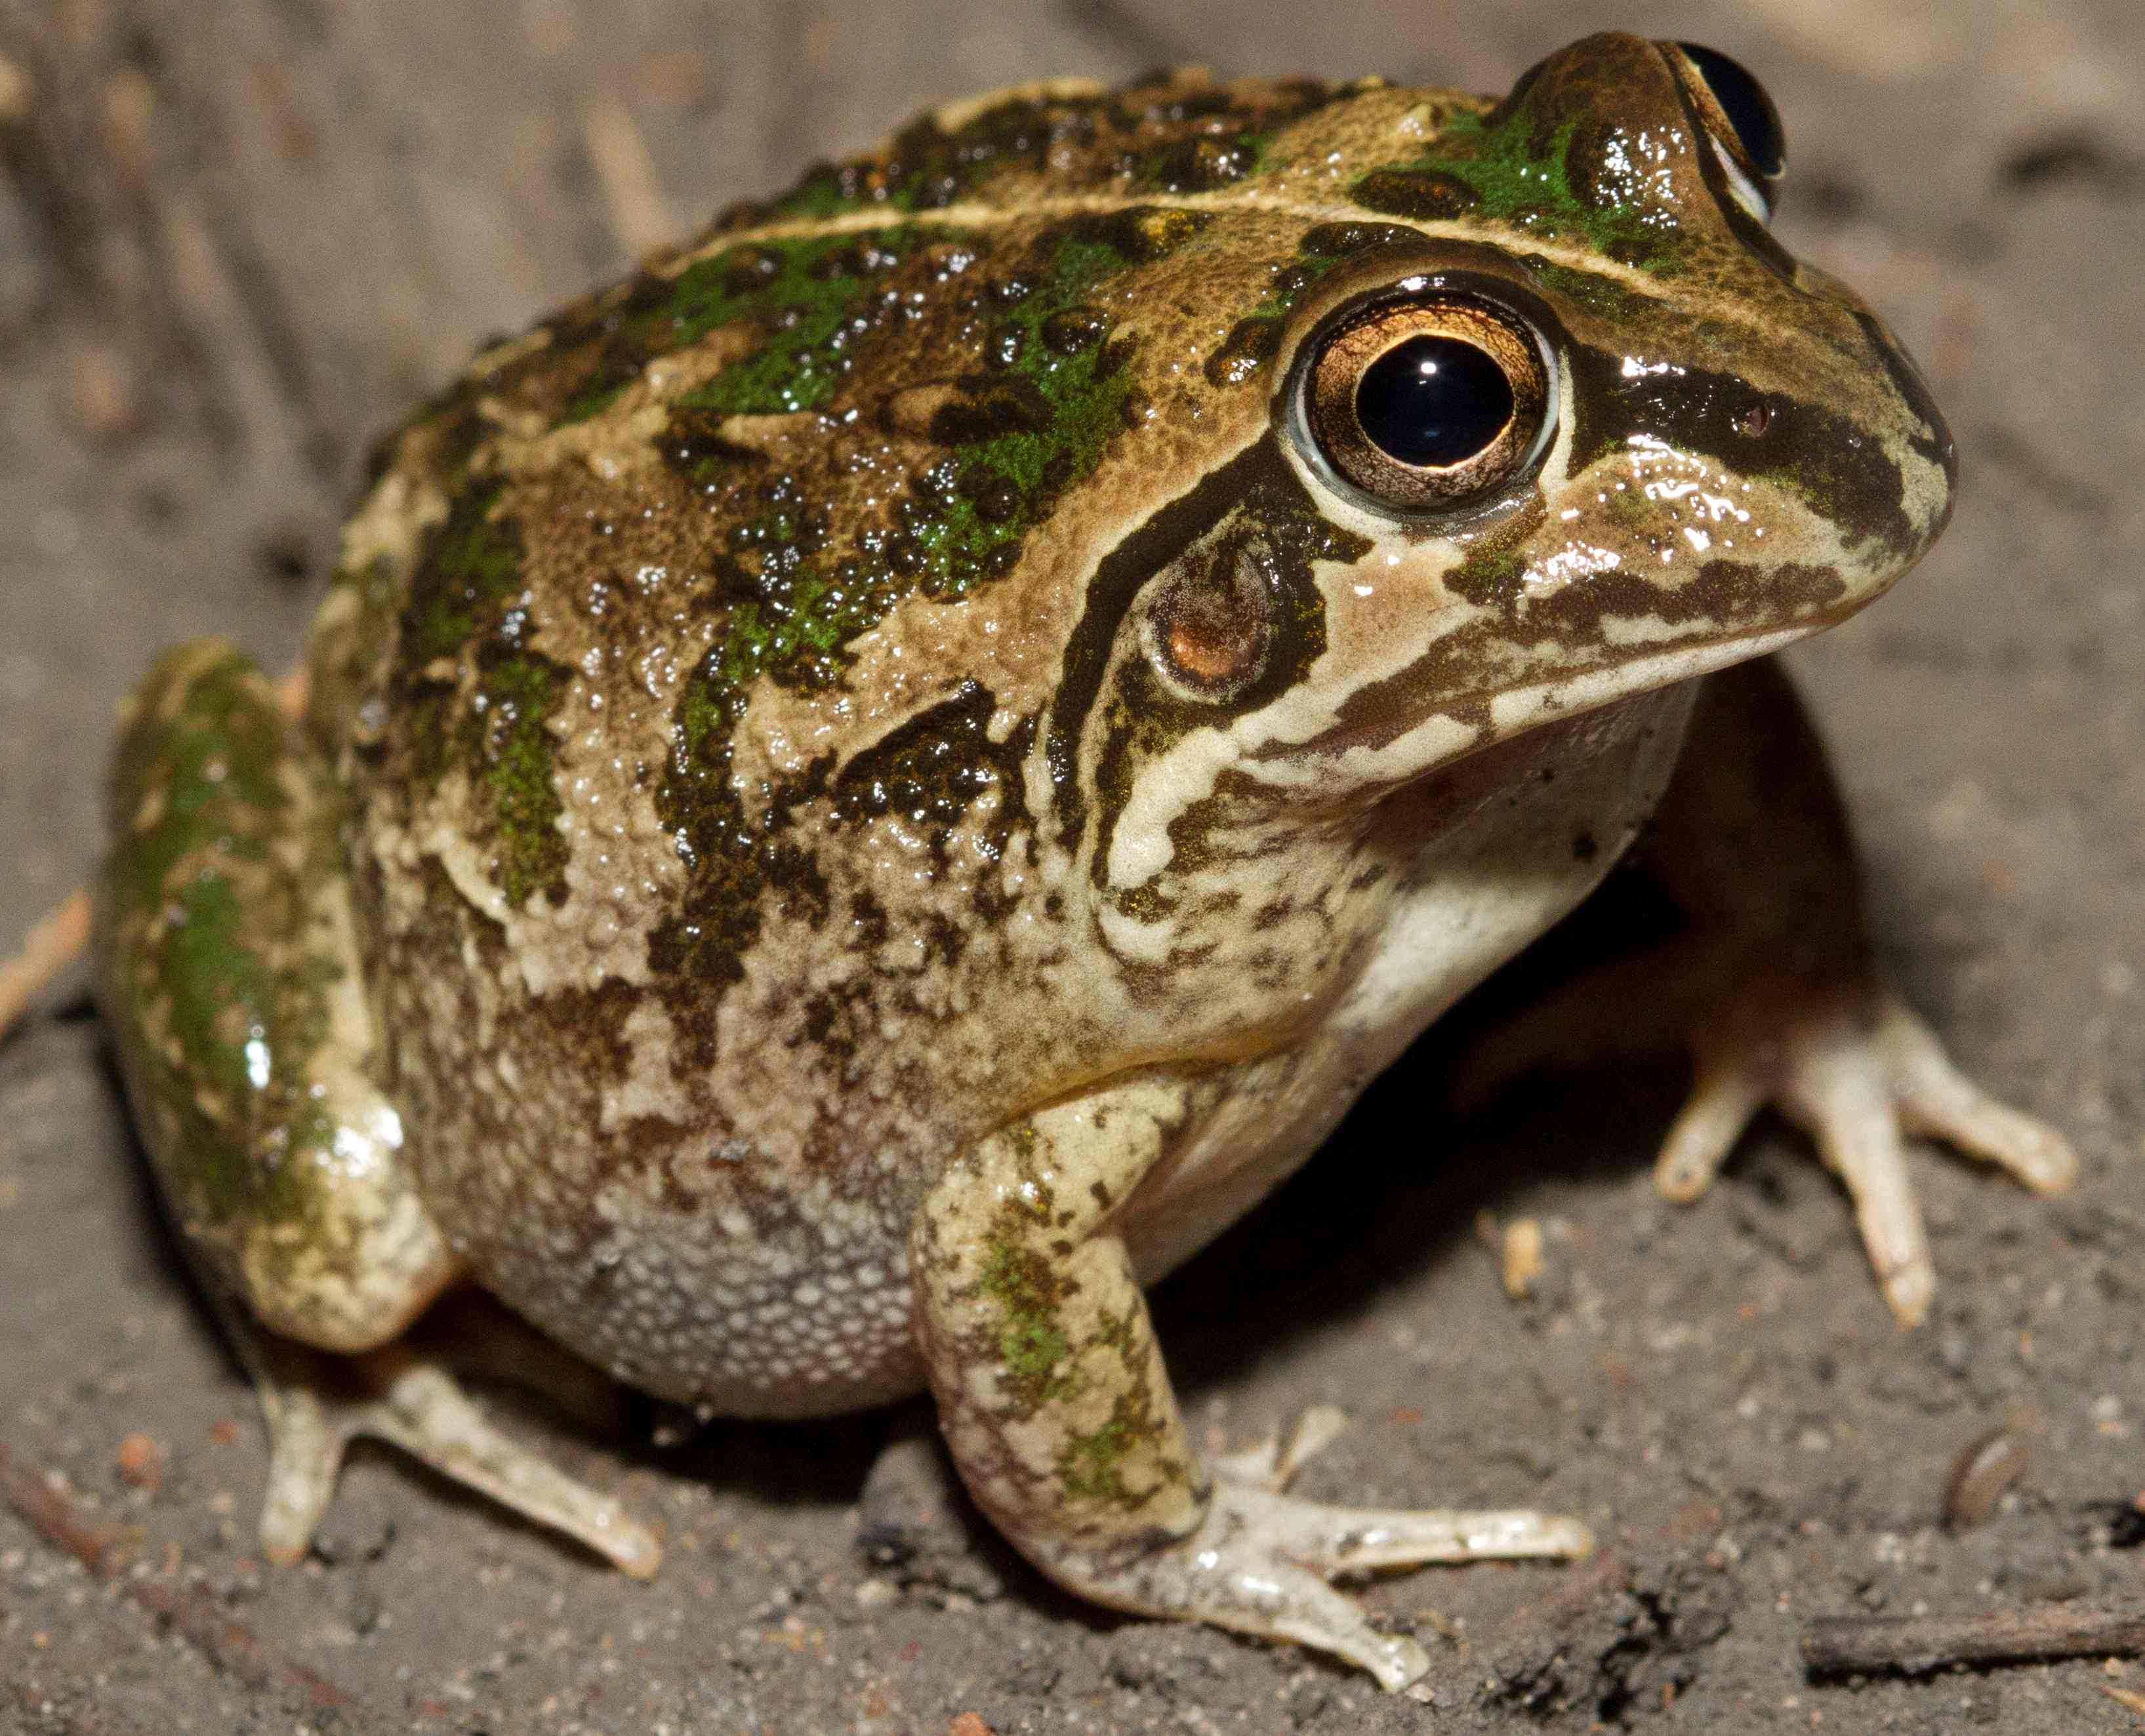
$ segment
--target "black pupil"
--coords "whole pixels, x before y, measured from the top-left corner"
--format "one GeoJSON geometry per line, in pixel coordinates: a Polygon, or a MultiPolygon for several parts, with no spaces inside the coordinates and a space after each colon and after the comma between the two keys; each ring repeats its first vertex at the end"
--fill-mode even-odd
{"type": "Polygon", "coordinates": [[[1683,42],[1678,45],[1698,69],[1735,132],[1744,150],[1763,177],[1778,178],[1785,170],[1784,135],[1775,109],[1758,81],[1738,62],[1724,54],[1697,44],[1683,42]]]}
{"type": "Polygon", "coordinates": [[[1414,467],[1449,466],[1472,458],[1492,443],[1510,420],[1515,403],[1510,383],[1496,361],[1481,350],[1455,337],[1423,335],[1409,338],[1385,352],[1363,372],[1356,392],[1356,413],[1363,434],[1392,460],[1414,467]]]}

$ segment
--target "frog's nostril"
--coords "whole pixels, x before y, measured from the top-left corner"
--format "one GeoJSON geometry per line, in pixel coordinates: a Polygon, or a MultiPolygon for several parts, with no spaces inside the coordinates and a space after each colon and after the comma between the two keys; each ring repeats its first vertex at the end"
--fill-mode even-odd
{"type": "Polygon", "coordinates": [[[1770,428],[1774,417],[1774,411],[1770,406],[1762,403],[1750,405],[1735,418],[1733,425],[1736,434],[1746,439],[1761,438],[1770,428]]]}

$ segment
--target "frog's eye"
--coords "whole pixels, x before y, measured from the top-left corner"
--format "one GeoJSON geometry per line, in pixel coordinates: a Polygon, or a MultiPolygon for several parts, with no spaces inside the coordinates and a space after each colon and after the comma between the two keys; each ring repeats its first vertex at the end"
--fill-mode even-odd
{"type": "Polygon", "coordinates": [[[1499,489],[1527,469],[1545,444],[1550,397],[1545,352],[1535,334],[1505,311],[1471,298],[1428,296],[1376,303],[1338,321],[1315,342],[1299,373],[1297,418],[1319,465],[1388,510],[1411,513],[1450,510],[1499,489]]]}
{"type": "Polygon", "coordinates": [[[1671,64],[1694,101],[1734,197],[1762,223],[1769,223],[1777,190],[1785,170],[1785,135],[1778,112],[1761,84],[1741,65],[1724,54],[1693,42],[1665,44],[1671,64]]]}

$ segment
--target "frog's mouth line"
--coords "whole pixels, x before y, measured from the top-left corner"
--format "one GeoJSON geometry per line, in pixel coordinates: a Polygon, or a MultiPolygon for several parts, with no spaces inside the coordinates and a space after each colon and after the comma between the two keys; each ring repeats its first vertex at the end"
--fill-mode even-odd
{"type": "MultiPolygon", "coordinates": [[[[1494,745],[1623,699],[1695,679],[1769,654],[1829,628],[1860,606],[1856,607],[1814,616],[1789,627],[1680,640],[1672,648],[1580,674],[1556,677],[1512,688],[1484,689],[1443,698],[1429,711],[1366,719],[1322,733],[1302,743],[1271,745],[1255,758],[1273,761],[1329,764],[1356,754],[1396,761],[1389,781],[1397,788],[1494,745]],[[1407,751],[1416,739],[1456,728],[1467,733],[1450,750],[1425,757],[1407,751]]],[[[1379,781],[1374,764],[1361,768],[1366,783],[1379,781]]]]}

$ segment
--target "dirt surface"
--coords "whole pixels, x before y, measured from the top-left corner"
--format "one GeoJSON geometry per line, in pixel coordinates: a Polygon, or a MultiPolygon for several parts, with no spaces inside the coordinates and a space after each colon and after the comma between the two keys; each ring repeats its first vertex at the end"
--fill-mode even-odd
{"type": "Polygon", "coordinates": [[[1544,1083],[1446,1130],[1431,1113],[1450,1039],[1433,1033],[1284,1195],[1161,1291],[1157,1311],[1189,1414],[1210,1442],[1245,1444],[1308,1402],[1341,1405],[1356,1423],[1298,1485],[1317,1496],[1394,1505],[1533,1503],[1587,1516],[1610,1546],[1587,1565],[1415,1573],[1367,1594],[1436,1653],[1428,1706],[1296,1652],[1080,1608],[987,1540],[885,1564],[858,1549],[860,1492],[888,1418],[809,1427],[719,1426],[684,1445],[607,1443],[515,1410],[575,1470],[624,1495],[668,1533],[667,1570],[642,1587],[382,1455],[355,1463],[314,1559],[271,1571],[253,1541],[264,1445],[250,1398],[162,1233],[80,982],[61,985],[0,1058],[0,1729],[109,1736],[178,1731],[705,1732],[1788,1730],[2072,1733],[2140,1728],[2145,1666],[2077,1662],[1852,1686],[1807,1680],[1794,1646],[1808,1617],[2145,1597],[2145,1528],[2117,1516],[2145,1475],[2145,500],[2133,484],[2145,458],[2145,16],[2132,0],[1956,0],[1937,32],[1916,0],[1754,0],[1741,7],[1177,1],[844,0],[716,7],[679,0],[0,0],[0,953],[85,871],[112,707],[159,644],[228,633],[279,666],[294,647],[367,438],[490,333],[515,327],[729,199],[769,189],[805,158],[863,143],[925,103],[1045,71],[1120,77],[1163,59],[1501,87],[1539,53],[1599,23],[1702,37],[1759,68],[1788,117],[1794,157],[1787,240],[1868,292],[1925,361],[1961,439],[1968,480],[1954,529],[1894,598],[1794,659],[1836,749],[1865,843],[1888,964],[1976,1073],[2075,1136],[2088,1169],[2074,1196],[2045,1206],[1933,1154],[1921,1171],[1944,1287],[1928,1326],[1896,1331],[1864,1271],[1842,1200],[1794,1135],[1769,1124],[1698,1208],[1660,1204],[1645,1168],[1680,1088],[1674,1070],[1544,1083]],[[2008,1423],[2032,1465],[1981,1529],[1939,1525],[1946,1467],[1970,1440],[2008,1423]],[[1507,1301],[1481,1237],[1484,1217],[1544,1226],[1545,1272],[1531,1301],[1507,1301]]]}

